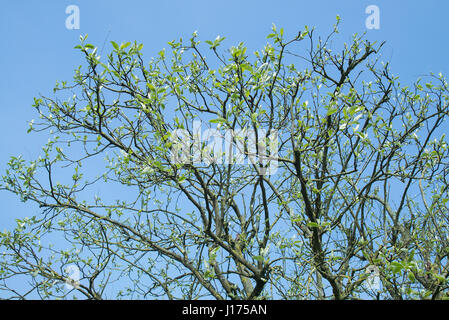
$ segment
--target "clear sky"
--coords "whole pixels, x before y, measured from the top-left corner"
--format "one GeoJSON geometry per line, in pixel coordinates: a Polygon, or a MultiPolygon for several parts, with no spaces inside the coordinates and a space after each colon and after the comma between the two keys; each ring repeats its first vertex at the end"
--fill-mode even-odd
{"type": "MultiPolygon", "coordinates": [[[[187,37],[196,30],[201,40],[214,39],[218,34],[228,39],[222,44],[230,46],[242,41],[254,50],[263,47],[266,42],[265,36],[269,33],[272,23],[284,28],[287,34],[295,34],[306,25],[315,26],[318,33],[325,35],[331,30],[337,14],[342,18],[341,29],[342,41],[349,40],[351,34],[367,32],[369,38],[388,41],[383,51],[384,59],[390,61],[393,73],[400,76],[402,83],[414,81],[418,76],[431,72],[449,74],[449,25],[447,21],[449,1],[439,0],[415,1],[346,0],[342,1],[242,0],[213,1],[209,0],[149,1],[138,0],[116,1],[107,0],[83,1],[29,1],[18,0],[14,1],[2,1],[0,8],[0,71],[0,106],[2,121],[0,128],[0,172],[4,172],[5,165],[11,155],[21,155],[30,160],[37,156],[41,145],[47,141],[46,135],[27,134],[28,122],[37,116],[31,105],[35,96],[50,94],[56,81],[71,80],[75,68],[83,62],[80,52],[73,49],[81,34],[89,34],[89,42],[101,48],[105,42],[104,55],[110,50],[110,41],[120,42],[136,40],[144,44],[144,53],[149,57],[157,54],[170,41],[181,36],[187,37]],[[364,24],[368,15],[364,12],[368,5],[378,5],[380,12],[380,28],[368,30],[364,24]],[[77,5],[80,13],[80,29],[66,29],[66,8],[70,5],[77,5]]],[[[4,192],[0,192],[0,228],[6,227],[16,215],[30,215],[31,205],[18,203],[17,198],[4,192]]]]}
{"type": "MultiPolygon", "coordinates": [[[[242,41],[254,50],[261,48],[266,44],[266,36],[270,31],[272,23],[284,28],[287,34],[295,35],[307,25],[316,27],[316,33],[326,36],[332,29],[337,14],[342,18],[340,40],[349,42],[351,34],[367,32],[368,39],[387,41],[383,54],[383,60],[390,61],[393,74],[400,76],[401,83],[411,83],[419,76],[431,72],[449,75],[449,25],[447,16],[449,12],[449,0],[412,1],[350,0],[303,1],[283,0],[274,1],[258,0],[228,0],[224,1],[202,0],[182,0],[149,1],[137,0],[117,1],[107,0],[75,1],[49,0],[43,1],[3,0],[0,6],[0,105],[2,124],[0,128],[0,174],[4,173],[10,155],[23,155],[26,160],[37,158],[41,147],[47,140],[47,135],[27,134],[28,121],[38,116],[32,106],[34,96],[51,95],[56,81],[72,79],[74,69],[83,63],[83,58],[78,50],[72,48],[79,43],[79,35],[89,34],[89,42],[103,49],[103,57],[111,48],[110,41],[121,42],[135,40],[144,44],[144,54],[148,57],[155,55],[172,40],[181,37],[187,38],[197,29],[200,40],[213,40],[218,35],[226,37],[223,47],[230,46],[242,41]],[[366,28],[365,21],[368,16],[364,11],[368,5],[376,5],[380,10],[380,28],[376,30],[366,28]],[[75,4],[80,10],[80,28],[72,30],[66,29],[66,7],[75,4]]],[[[36,208],[29,203],[21,204],[17,197],[5,192],[0,192],[0,229],[9,228],[16,217],[37,214],[36,208]]]]}

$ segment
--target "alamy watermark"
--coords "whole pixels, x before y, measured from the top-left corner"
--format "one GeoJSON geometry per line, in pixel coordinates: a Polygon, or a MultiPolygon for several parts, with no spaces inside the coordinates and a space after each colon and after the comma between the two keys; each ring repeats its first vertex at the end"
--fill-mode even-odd
{"type": "Polygon", "coordinates": [[[376,29],[376,30],[380,29],[380,10],[378,6],[374,5],[370,5],[366,7],[365,12],[365,13],[369,15],[366,19],[365,21],[365,25],[367,29],[376,29]]]}
{"type": "Polygon", "coordinates": [[[370,265],[366,268],[366,273],[370,274],[369,275],[365,283],[365,284],[368,289],[375,290],[380,290],[380,279],[379,275],[380,275],[378,266],[370,265]]]}
{"type": "Polygon", "coordinates": [[[80,29],[80,11],[78,6],[76,5],[70,5],[66,7],[65,12],[65,13],[69,15],[66,19],[65,24],[66,28],[70,30],[76,29],[76,30],[80,29]]]}
{"type": "Polygon", "coordinates": [[[201,121],[194,121],[191,129],[177,129],[172,132],[171,137],[172,146],[171,151],[171,159],[173,163],[180,164],[202,164],[206,165],[215,164],[222,164],[253,165],[261,175],[272,175],[278,170],[278,130],[272,130],[244,128],[232,130],[232,129],[221,130],[219,125],[215,128],[209,128],[203,131],[201,129],[202,125],[201,121]]]}
{"type": "Polygon", "coordinates": [[[66,267],[65,272],[68,274],[65,280],[65,285],[68,290],[71,290],[75,288],[79,288],[80,282],[79,283],[81,273],[79,268],[75,265],[73,264],[66,267]]]}

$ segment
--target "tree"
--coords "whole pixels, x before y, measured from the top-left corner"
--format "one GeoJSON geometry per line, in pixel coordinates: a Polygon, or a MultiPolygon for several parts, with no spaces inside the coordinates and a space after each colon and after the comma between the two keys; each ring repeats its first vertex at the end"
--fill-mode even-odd
{"type": "Polygon", "coordinates": [[[387,64],[380,61],[382,44],[372,43],[357,34],[337,52],[329,47],[338,33],[338,22],[327,38],[317,38],[309,27],[289,40],[273,25],[266,47],[249,55],[243,43],[222,51],[222,37],[200,43],[195,32],[189,40],[169,41],[170,53],[162,50],[156,58],[144,63],[142,43],[113,43],[106,60],[99,58],[96,47],[83,38],[77,47],[87,63],[76,70],[73,84],[57,83],[53,97],[41,96],[33,103],[41,120],[30,124],[30,131],[48,131],[50,138],[38,160],[26,161],[21,157],[12,157],[0,187],[38,205],[38,213],[34,217],[18,220],[16,229],[1,233],[0,287],[4,298],[44,297],[197,299],[352,299],[374,297],[381,299],[445,298],[448,294],[448,146],[442,127],[449,114],[448,84],[442,75],[430,75],[409,86],[402,86],[387,64]],[[28,285],[17,286],[16,279],[28,279],[28,285]]]}

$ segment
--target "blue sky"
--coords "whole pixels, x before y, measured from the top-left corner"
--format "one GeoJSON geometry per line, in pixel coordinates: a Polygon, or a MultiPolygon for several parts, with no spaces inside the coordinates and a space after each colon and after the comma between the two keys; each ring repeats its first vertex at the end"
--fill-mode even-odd
{"type": "MultiPolygon", "coordinates": [[[[89,42],[101,48],[105,42],[103,57],[110,49],[110,40],[118,42],[135,40],[144,44],[144,53],[149,58],[165,47],[167,42],[180,37],[189,37],[196,29],[201,40],[214,39],[217,35],[226,36],[225,47],[243,41],[253,50],[263,47],[266,42],[265,36],[269,33],[272,23],[284,28],[287,34],[295,34],[306,25],[315,26],[319,34],[326,35],[331,29],[337,14],[342,17],[340,41],[349,41],[352,34],[366,32],[369,39],[387,41],[383,51],[383,59],[390,61],[393,73],[399,75],[402,83],[412,82],[419,76],[430,72],[448,74],[449,70],[449,25],[447,21],[449,2],[441,0],[419,1],[367,1],[353,0],[338,1],[248,0],[208,1],[204,0],[184,1],[141,1],[137,0],[121,1],[100,0],[90,1],[17,1],[2,2],[0,14],[1,51],[0,68],[0,108],[3,122],[0,131],[0,171],[4,172],[5,165],[11,155],[22,155],[28,159],[35,158],[48,137],[44,135],[27,134],[28,122],[37,116],[31,105],[35,96],[50,94],[56,81],[71,80],[74,69],[83,62],[81,54],[72,48],[79,43],[79,35],[89,33],[89,42]],[[368,30],[365,26],[366,15],[365,8],[373,4],[380,8],[380,30],[368,30]],[[77,5],[80,11],[80,30],[70,30],[66,28],[66,6],[77,5]]],[[[6,226],[18,215],[30,215],[30,204],[22,204],[12,195],[0,191],[0,227],[6,226]]]]}
{"type": "MultiPolygon", "coordinates": [[[[400,77],[402,83],[410,83],[420,76],[431,72],[449,75],[449,25],[447,21],[449,2],[441,0],[415,1],[345,0],[297,1],[289,0],[267,1],[263,0],[191,1],[140,1],[136,0],[120,1],[103,0],[85,1],[3,1],[0,11],[1,48],[0,53],[0,106],[2,121],[0,128],[0,174],[4,172],[10,155],[23,155],[26,160],[37,158],[41,147],[49,138],[44,134],[27,134],[28,121],[38,116],[32,106],[34,96],[51,95],[56,81],[71,80],[74,69],[84,62],[79,50],[72,49],[78,44],[80,35],[89,34],[89,42],[103,49],[103,57],[111,49],[110,42],[137,41],[144,44],[144,54],[149,58],[167,46],[167,42],[180,37],[187,38],[197,29],[200,40],[214,39],[218,34],[227,38],[222,47],[234,45],[243,40],[252,51],[263,47],[266,43],[266,36],[270,31],[272,23],[284,28],[287,34],[294,35],[306,25],[317,27],[316,33],[325,36],[331,31],[337,14],[342,18],[340,41],[349,41],[352,34],[366,32],[369,39],[387,41],[383,54],[383,60],[391,62],[392,72],[400,77]],[[380,10],[380,30],[368,30],[365,26],[365,8],[369,5],[377,5],[380,10]],[[77,5],[80,10],[80,30],[70,30],[66,28],[66,8],[70,5],[77,5]]],[[[21,204],[17,197],[5,192],[0,192],[0,229],[9,228],[16,217],[36,214],[36,208],[29,203],[21,204]]]]}

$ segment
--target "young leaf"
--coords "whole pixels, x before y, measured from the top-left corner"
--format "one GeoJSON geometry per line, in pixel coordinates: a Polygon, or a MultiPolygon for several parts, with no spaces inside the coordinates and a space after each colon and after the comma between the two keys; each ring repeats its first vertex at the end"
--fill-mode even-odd
{"type": "Polygon", "coordinates": [[[125,42],[127,43],[122,43],[120,46],[120,50],[122,50],[129,46],[131,43],[129,42],[125,42]]]}
{"type": "Polygon", "coordinates": [[[111,43],[115,50],[119,50],[119,47],[117,43],[113,41],[111,41],[111,43]]]}

